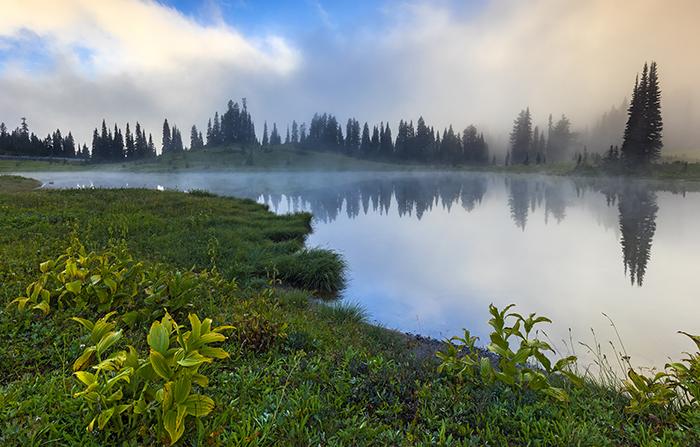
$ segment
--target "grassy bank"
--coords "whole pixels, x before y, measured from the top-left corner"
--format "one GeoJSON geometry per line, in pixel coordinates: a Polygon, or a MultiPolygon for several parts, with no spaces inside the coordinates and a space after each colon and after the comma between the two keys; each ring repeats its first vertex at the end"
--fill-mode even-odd
{"type": "MultiPolygon", "coordinates": [[[[700,412],[669,409],[651,415],[628,413],[629,399],[618,392],[590,384],[577,387],[557,378],[552,379],[570,396],[566,403],[531,390],[517,391],[499,382],[487,383],[446,372],[438,373],[436,356],[419,341],[367,324],[363,313],[353,306],[320,304],[310,297],[342,286],[342,262],[330,251],[304,251],[303,242],[310,229],[310,215],[276,216],[251,201],[214,197],[205,193],[190,194],[139,190],[35,191],[6,193],[5,184],[18,180],[0,177],[0,301],[7,303],[26,293],[25,287],[64,261],[57,260],[76,237],[96,256],[96,269],[104,269],[102,251],[107,248],[115,252],[123,273],[115,291],[131,290],[127,297],[110,292],[121,337],[108,351],[126,349],[128,343],[142,356],[155,346],[154,337],[145,338],[153,319],[161,319],[165,306],[186,329],[188,312],[212,318],[214,326],[232,325],[220,347],[230,356],[201,364],[200,373],[209,377],[209,387],[192,386],[215,402],[212,412],[200,419],[187,415],[180,445],[649,445],[697,445],[700,441],[700,412]],[[142,298],[149,317],[129,325],[119,319],[126,311],[139,310],[142,298]],[[153,282],[165,277],[169,293],[156,294],[153,282]],[[191,280],[191,287],[183,287],[178,271],[191,280]],[[161,299],[153,304],[146,303],[154,293],[161,299]]],[[[85,430],[96,413],[84,398],[72,396],[85,388],[73,374],[75,360],[93,343],[84,328],[69,318],[76,316],[94,321],[106,313],[106,306],[86,304],[68,294],[63,307],[52,298],[50,312],[18,311],[14,305],[0,311],[0,445],[157,445],[169,443],[155,400],[138,416],[130,408],[101,429],[85,430]]],[[[87,296],[88,282],[74,296],[87,296]]],[[[120,384],[127,394],[135,380],[120,384]]]]}
{"type": "Polygon", "coordinates": [[[95,170],[114,172],[165,172],[274,171],[436,171],[479,171],[522,174],[565,175],[588,176],[594,177],[627,175],[631,177],[664,180],[679,180],[700,181],[700,162],[665,161],[652,165],[649,169],[631,174],[610,171],[602,166],[593,166],[589,164],[578,166],[572,162],[551,164],[464,166],[453,166],[422,164],[409,162],[401,163],[376,160],[365,160],[336,153],[306,150],[282,145],[268,150],[255,150],[253,156],[237,147],[220,147],[176,154],[166,154],[155,159],[125,163],[69,163],[64,161],[0,160],[0,172],[74,171],[95,170]]]}

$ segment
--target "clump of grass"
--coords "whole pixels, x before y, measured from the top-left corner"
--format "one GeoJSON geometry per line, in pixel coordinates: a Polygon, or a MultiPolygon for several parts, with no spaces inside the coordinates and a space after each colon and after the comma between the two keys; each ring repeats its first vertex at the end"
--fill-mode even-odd
{"type": "Polygon", "coordinates": [[[346,264],[342,257],[333,251],[315,248],[313,249],[306,249],[280,258],[276,264],[279,274],[279,278],[289,285],[304,289],[316,291],[322,294],[335,294],[344,288],[346,281],[345,276],[346,264]]]}
{"type": "Polygon", "coordinates": [[[358,303],[339,301],[338,302],[328,303],[320,303],[317,308],[316,313],[323,319],[339,325],[342,324],[363,324],[368,322],[368,312],[363,306],[358,303]]]}
{"type": "Polygon", "coordinates": [[[276,291],[275,296],[281,307],[293,309],[304,309],[308,307],[310,295],[308,291],[297,289],[289,289],[287,290],[281,289],[276,291]]]}

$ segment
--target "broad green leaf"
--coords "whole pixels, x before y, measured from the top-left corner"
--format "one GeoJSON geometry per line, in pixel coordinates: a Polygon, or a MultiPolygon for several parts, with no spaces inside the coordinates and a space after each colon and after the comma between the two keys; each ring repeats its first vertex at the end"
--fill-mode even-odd
{"type": "Polygon", "coordinates": [[[121,380],[128,382],[126,383],[130,383],[130,377],[133,372],[133,368],[126,368],[122,370],[118,373],[118,374],[108,380],[107,381],[108,388],[109,387],[121,380]]]}
{"type": "Polygon", "coordinates": [[[105,285],[107,285],[112,293],[115,293],[117,289],[117,283],[113,280],[109,278],[105,278],[104,281],[105,285]]]}
{"type": "Polygon", "coordinates": [[[30,300],[29,298],[25,297],[19,297],[12,301],[10,304],[17,304],[18,308],[18,310],[22,311],[25,309],[26,305],[30,300]]]}
{"type": "Polygon", "coordinates": [[[82,289],[82,281],[80,280],[75,280],[77,281],[70,282],[66,284],[65,283],[65,288],[70,292],[76,295],[80,294],[80,293],[82,289]]]}
{"type": "Polygon", "coordinates": [[[203,363],[207,363],[212,362],[212,359],[203,356],[196,351],[194,351],[189,353],[182,359],[176,362],[180,365],[186,367],[196,366],[203,363]]]}
{"type": "Polygon", "coordinates": [[[96,346],[90,346],[84,350],[83,354],[74,362],[73,367],[73,371],[80,371],[84,369],[88,364],[91,360],[96,350],[96,346]]]}
{"type": "Polygon", "coordinates": [[[201,332],[201,328],[202,324],[196,314],[190,313],[188,317],[191,327],[191,342],[195,342],[199,339],[201,332]]]}
{"type": "Polygon", "coordinates": [[[49,260],[50,261],[47,261],[40,263],[40,269],[41,273],[47,273],[53,266],[53,261],[49,260]]]}
{"type": "Polygon", "coordinates": [[[193,383],[194,383],[200,386],[204,387],[208,386],[209,380],[207,377],[201,374],[197,373],[194,373],[191,378],[193,383]]]}
{"type": "Polygon", "coordinates": [[[36,309],[42,311],[44,315],[47,315],[50,311],[50,306],[48,301],[43,301],[32,307],[32,309],[36,309]]]}
{"type": "Polygon", "coordinates": [[[555,387],[547,387],[542,390],[543,393],[561,402],[569,402],[569,397],[567,393],[563,389],[555,387]]]}
{"type": "Polygon", "coordinates": [[[97,352],[98,356],[100,356],[115,343],[121,338],[122,335],[121,330],[114,332],[110,332],[104,335],[100,341],[96,344],[97,352]]]}
{"type": "Polygon", "coordinates": [[[171,445],[178,441],[184,432],[184,424],[180,424],[178,427],[178,414],[177,410],[173,409],[166,412],[163,419],[163,424],[165,429],[170,437],[170,441],[171,445]]]}
{"type": "Polygon", "coordinates": [[[170,380],[172,376],[172,372],[165,358],[162,354],[155,350],[151,349],[150,353],[149,358],[150,363],[156,373],[161,377],[166,380],[170,380]]]}
{"type": "Polygon", "coordinates": [[[161,354],[166,355],[169,345],[169,341],[170,331],[168,331],[165,326],[156,320],[152,325],[147,338],[148,343],[151,348],[161,354]]]}
{"type": "Polygon", "coordinates": [[[223,348],[205,346],[197,350],[204,356],[219,359],[224,359],[229,357],[229,355],[223,348]]]}
{"type": "Polygon", "coordinates": [[[92,331],[94,327],[94,323],[86,319],[77,317],[71,317],[71,320],[75,321],[82,325],[84,327],[89,331],[92,332],[92,331]]]}
{"type": "Polygon", "coordinates": [[[201,336],[199,339],[199,345],[225,341],[227,339],[224,335],[217,332],[210,332],[201,336]]]}
{"type": "Polygon", "coordinates": [[[190,393],[192,384],[191,379],[185,376],[183,376],[174,382],[173,387],[173,395],[175,402],[179,403],[183,403],[190,393]]]}
{"type": "Polygon", "coordinates": [[[93,374],[89,372],[85,371],[78,371],[73,374],[82,382],[82,383],[88,386],[94,384],[96,381],[96,376],[93,374]]]}
{"type": "Polygon", "coordinates": [[[109,421],[114,413],[115,409],[113,408],[109,408],[109,409],[102,411],[98,417],[98,426],[101,431],[106,425],[109,421]]]}
{"type": "Polygon", "coordinates": [[[197,417],[202,417],[208,415],[213,409],[215,405],[213,400],[207,396],[194,394],[196,395],[190,395],[186,400],[184,404],[187,409],[187,414],[197,417]]]}

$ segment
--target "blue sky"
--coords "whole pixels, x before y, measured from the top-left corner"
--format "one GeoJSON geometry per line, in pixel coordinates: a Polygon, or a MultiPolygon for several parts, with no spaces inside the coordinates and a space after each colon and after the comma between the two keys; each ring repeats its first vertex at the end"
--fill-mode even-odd
{"type": "Polygon", "coordinates": [[[170,0],[161,2],[176,8],[186,14],[204,21],[212,19],[212,12],[219,12],[227,23],[245,32],[254,34],[276,32],[293,35],[317,28],[336,28],[341,29],[349,27],[377,25],[382,19],[382,11],[387,2],[379,0],[335,1],[309,0],[211,0],[207,1],[185,0],[170,0]]]}

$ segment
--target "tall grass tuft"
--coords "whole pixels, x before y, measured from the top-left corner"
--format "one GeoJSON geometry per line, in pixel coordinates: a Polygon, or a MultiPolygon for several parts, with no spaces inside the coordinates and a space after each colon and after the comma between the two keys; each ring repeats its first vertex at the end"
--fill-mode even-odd
{"type": "Polygon", "coordinates": [[[363,306],[358,303],[339,301],[330,304],[324,303],[319,304],[317,311],[319,316],[332,322],[338,324],[347,324],[345,323],[356,324],[367,323],[368,319],[368,312],[363,306]]]}
{"type": "Polygon", "coordinates": [[[279,273],[279,278],[288,285],[317,292],[321,294],[333,295],[345,288],[346,280],[345,275],[346,263],[339,254],[330,250],[320,249],[306,249],[292,254],[280,257],[277,261],[276,267],[279,273]]]}

